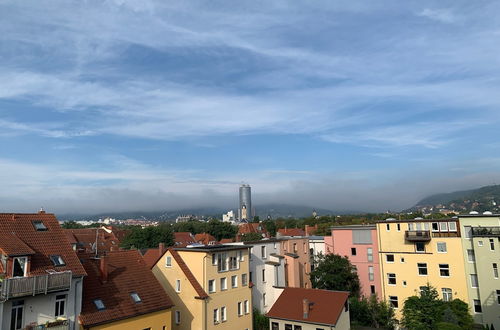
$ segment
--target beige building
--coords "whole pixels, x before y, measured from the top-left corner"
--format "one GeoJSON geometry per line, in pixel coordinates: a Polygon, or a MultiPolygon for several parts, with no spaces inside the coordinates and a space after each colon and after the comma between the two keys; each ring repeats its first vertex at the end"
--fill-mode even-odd
{"type": "Polygon", "coordinates": [[[285,287],[306,288],[311,288],[310,276],[311,266],[309,243],[309,239],[306,237],[287,237],[285,236],[281,242],[281,253],[285,258],[285,287]]]}
{"type": "Polygon", "coordinates": [[[154,274],[171,298],[175,306],[172,309],[172,329],[176,330],[185,329],[226,329],[243,330],[252,328],[252,311],[251,290],[249,286],[249,246],[212,245],[169,249],[161,256],[152,268],[154,274]]]}
{"type": "Polygon", "coordinates": [[[334,291],[314,289],[292,288],[285,288],[280,296],[269,312],[265,315],[269,317],[270,326],[270,330],[316,330],[337,329],[346,330],[350,329],[350,324],[348,298],[348,292],[334,291]]]}
{"type": "Polygon", "coordinates": [[[463,258],[465,266],[465,273],[469,298],[468,302],[475,322],[485,325],[493,325],[495,329],[500,329],[500,281],[499,277],[500,257],[500,215],[459,215],[461,231],[465,234],[462,236],[463,258]]]}

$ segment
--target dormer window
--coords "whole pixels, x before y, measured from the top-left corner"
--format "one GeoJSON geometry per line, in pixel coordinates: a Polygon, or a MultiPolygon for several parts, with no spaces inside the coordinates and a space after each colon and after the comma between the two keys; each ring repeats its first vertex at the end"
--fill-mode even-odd
{"type": "Polygon", "coordinates": [[[63,266],[66,264],[60,255],[52,255],[51,254],[50,259],[54,265],[55,266],[63,266]]]}
{"type": "Polygon", "coordinates": [[[45,231],[49,230],[47,228],[42,221],[38,220],[34,220],[36,221],[33,221],[33,225],[37,231],[45,231]]]}
{"type": "Polygon", "coordinates": [[[130,295],[132,299],[135,303],[139,303],[142,302],[141,298],[139,296],[136,292],[132,292],[131,294],[130,292],[130,295]]]}
{"type": "Polygon", "coordinates": [[[13,271],[12,276],[15,277],[22,277],[26,276],[27,264],[27,257],[15,257],[13,260],[13,271]]]}
{"type": "Polygon", "coordinates": [[[106,308],[102,300],[100,299],[96,299],[95,298],[94,303],[96,307],[99,311],[106,309],[106,308]]]}

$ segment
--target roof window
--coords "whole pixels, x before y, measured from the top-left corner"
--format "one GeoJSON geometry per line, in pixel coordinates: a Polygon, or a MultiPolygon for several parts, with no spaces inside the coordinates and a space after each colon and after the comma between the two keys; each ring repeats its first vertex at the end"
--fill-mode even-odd
{"type": "Polygon", "coordinates": [[[102,300],[100,299],[96,299],[95,298],[94,303],[96,307],[99,311],[102,310],[106,309],[106,308],[102,300]]]}
{"type": "Polygon", "coordinates": [[[36,221],[33,221],[33,225],[37,231],[45,231],[49,230],[47,228],[42,221],[38,220],[34,220],[36,221]]]}
{"type": "Polygon", "coordinates": [[[51,255],[50,258],[54,266],[63,266],[66,264],[60,255],[51,255]]]}
{"type": "Polygon", "coordinates": [[[136,292],[132,292],[131,294],[130,292],[130,295],[132,299],[135,303],[139,303],[142,302],[141,298],[139,296],[136,292]]]}

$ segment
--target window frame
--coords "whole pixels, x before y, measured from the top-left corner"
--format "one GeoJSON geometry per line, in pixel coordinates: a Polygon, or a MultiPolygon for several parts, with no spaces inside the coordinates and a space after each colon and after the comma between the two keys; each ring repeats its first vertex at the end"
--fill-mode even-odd
{"type": "Polygon", "coordinates": [[[428,276],[428,267],[427,263],[417,263],[417,268],[419,277],[420,276],[428,276]],[[424,275],[423,270],[425,270],[425,274],[424,275]]]}
{"type": "Polygon", "coordinates": [[[396,286],[397,284],[397,277],[396,273],[387,273],[387,284],[391,286],[396,286]],[[393,282],[395,283],[390,283],[393,282]]]}
{"type": "Polygon", "coordinates": [[[60,295],[56,295],[55,306],[55,311],[54,316],[55,318],[60,317],[65,317],[66,315],[67,296],[66,294],[62,294],[60,295]],[[62,312],[61,314],[61,310],[62,308],[62,312]]]}
{"type": "Polygon", "coordinates": [[[447,246],[446,242],[438,242],[437,241],[436,246],[437,253],[447,253],[447,246]],[[440,251],[440,245],[445,247],[443,251],[440,251]]]}
{"type": "Polygon", "coordinates": [[[450,277],[451,275],[450,267],[449,264],[438,264],[439,266],[439,273],[440,277],[450,277]],[[447,273],[447,275],[443,275],[443,272],[447,273]]]}

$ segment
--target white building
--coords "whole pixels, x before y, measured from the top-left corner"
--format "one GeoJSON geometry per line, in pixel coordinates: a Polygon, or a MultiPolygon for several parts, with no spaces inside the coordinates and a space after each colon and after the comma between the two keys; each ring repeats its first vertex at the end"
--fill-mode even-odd
{"type": "Polygon", "coordinates": [[[320,254],[325,254],[325,244],[324,237],[322,236],[308,236],[309,240],[309,244],[311,261],[311,270],[315,269],[314,268],[314,258],[320,254]]]}
{"type": "Polygon", "coordinates": [[[222,219],[224,223],[225,222],[235,223],[236,219],[235,215],[233,210],[231,210],[226,213],[222,215],[222,219]]]}
{"type": "Polygon", "coordinates": [[[252,286],[252,301],[253,307],[257,309],[262,313],[267,313],[281,294],[285,286],[285,257],[281,255],[281,243],[282,239],[271,238],[258,241],[229,243],[236,245],[248,245],[250,248],[250,266],[249,279],[252,286]]]}
{"type": "Polygon", "coordinates": [[[83,278],[86,273],[77,256],[71,247],[55,216],[42,211],[34,214],[0,214],[0,328],[17,330],[35,328],[47,324],[55,326],[54,329],[63,330],[78,329],[77,318],[81,311],[82,291],[83,278]]]}

